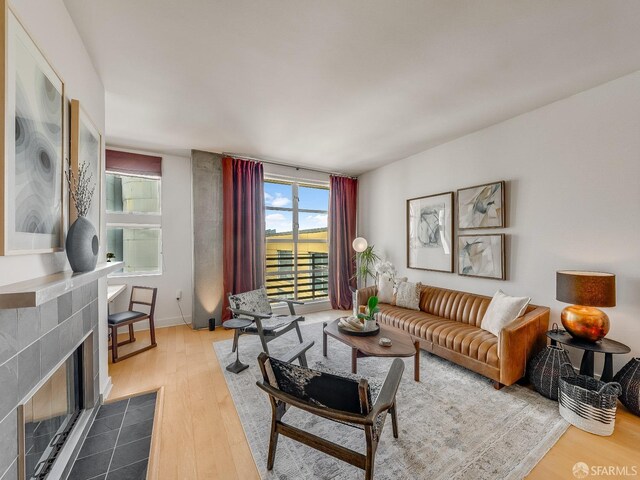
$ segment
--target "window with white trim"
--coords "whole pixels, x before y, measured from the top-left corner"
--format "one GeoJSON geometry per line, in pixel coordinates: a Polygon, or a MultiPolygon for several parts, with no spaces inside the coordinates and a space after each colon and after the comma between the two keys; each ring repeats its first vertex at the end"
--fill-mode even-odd
{"type": "Polygon", "coordinates": [[[328,297],[328,218],[329,188],[327,183],[310,183],[270,178],[266,178],[264,183],[266,236],[266,275],[265,284],[269,298],[285,298],[306,301],[325,299],[328,297]]]}
{"type": "Polygon", "coordinates": [[[106,183],[107,211],[107,251],[115,256],[112,260],[124,262],[124,268],[112,275],[118,276],[154,275],[162,273],[162,238],[161,181],[160,176],[109,170],[109,165],[107,162],[106,183]]]}

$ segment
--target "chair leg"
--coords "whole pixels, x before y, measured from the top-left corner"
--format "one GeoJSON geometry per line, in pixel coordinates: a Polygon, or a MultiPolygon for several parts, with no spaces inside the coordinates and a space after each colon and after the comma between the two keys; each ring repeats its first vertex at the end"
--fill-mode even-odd
{"type": "Polygon", "coordinates": [[[118,360],[118,355],[117,350],[118,346],[117,333],[117,327],[118,326],[114,325],[110,327],[112,344],[111,352],[112,354],[112,363],[116,363],[118,360]]]}
{"type": "Polygon", "coordinates": [[[150,337],[152,347],[157,345],[156,341],[155,332],[155,324],[153,316],[149,317],[150,337]]]}
{"type": "Polygon", "coordinates": [[[263,335],[259,335],[263,350],[267,355],[270,355],[267,344],[267,342],[263,335]]]}
{"type": "Polygon", "coordinates": [[[398,438],[398,430],[397,417],[396,406],[395,401],[393,405],[390,409],[389,412],[391,416],[392,422],[392,426],[393,434],[394,438],[398,438]]]}
{"type": "Polygon", "coordinates": [[[133,325],[134,324],[129,324],[129,342],[134,342],[135,340],[133,325]]]}
{"type": "Polygon", "coordinates": [[[365,472],[365,480],[373,480],[376,444],[373,437],[372,427],[365,426],[366,447],[365,472]]]}
{"type": "Polygon", "coordinates": [[[298,338],[300,343],[303,343],[303,340],[299,326],[299,322],[297,320],[295,323],[295,327],[298,338]]]}
{"type": "Polygon", "coordinates": [[[235,353],[236,350],[238,345],[239,331],[239,329],[235,329],[234,332],[234,336],[231,353],[235,353]]]}
{"type": "Polygon", "coordinates": [[[267,470],[272,470],[273,468],[278,439],[279,434],[276,429],[276,419],[272,417],[272,423],[270,435],[267,464],[267,470]]]}

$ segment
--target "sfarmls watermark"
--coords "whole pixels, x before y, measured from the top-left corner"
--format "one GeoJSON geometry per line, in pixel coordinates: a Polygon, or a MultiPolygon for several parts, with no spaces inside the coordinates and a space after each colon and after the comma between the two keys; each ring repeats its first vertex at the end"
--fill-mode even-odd
{"type": "Polygon", "coordinates": [[[590,476],[595,477],[599,476],[610,477],[622,477],[627,476],[631,477],[638,476],[638,467],[634,465],[630,466],[597,465],[590,466],[583,462],[578,462],[573,466],[572,471],[575,478],[579,479],[583,479],[590,476]]]}

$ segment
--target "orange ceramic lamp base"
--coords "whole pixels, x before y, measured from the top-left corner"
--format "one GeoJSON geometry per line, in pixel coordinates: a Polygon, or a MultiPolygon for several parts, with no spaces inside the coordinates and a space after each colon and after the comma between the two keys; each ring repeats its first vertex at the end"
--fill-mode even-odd
{"type": "Polygon", "coordinates": [[[609,319],[605,312],[597,308],[577,305],[573,305],[563,309],[561,313],[561,321],[564,327],[573,337],[592,342],[595,342],[605,337],[609,330],[610,326],[609,319]]]}

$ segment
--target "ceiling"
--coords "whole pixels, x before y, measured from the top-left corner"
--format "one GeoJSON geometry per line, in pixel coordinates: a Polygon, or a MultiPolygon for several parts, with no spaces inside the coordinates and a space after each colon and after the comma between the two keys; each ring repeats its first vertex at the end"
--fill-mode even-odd
{"type": "Polygon", "coordinates": [[[65,0],[106,88],[106,134],[109,144],[186,154],[191,148],[234,153],[356,175],[640,69],[640,3],[636,0],[482,0],[395,1],[385,0],[181,0],[65,0]]]}

